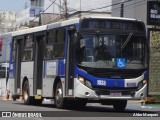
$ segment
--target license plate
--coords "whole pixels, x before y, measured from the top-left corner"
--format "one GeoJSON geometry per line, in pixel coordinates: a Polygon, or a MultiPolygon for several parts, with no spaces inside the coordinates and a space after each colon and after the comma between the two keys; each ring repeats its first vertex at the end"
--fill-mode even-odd
{"type": "Polygon", "coordinates": [[[110,92],[110,95],[113,96],[122,96],[122,93],[120,92],[110,92]]]}
{"type": "Polygon", "coordinates": [[[38,95],[37,96],[36,94],[35,99],[42,99],[42,97],[38,95]]]}

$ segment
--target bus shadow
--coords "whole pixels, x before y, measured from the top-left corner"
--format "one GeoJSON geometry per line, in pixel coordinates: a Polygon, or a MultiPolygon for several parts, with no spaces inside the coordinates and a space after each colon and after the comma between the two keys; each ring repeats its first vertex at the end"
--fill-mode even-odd
{"type": "Polygon", "coordinates": [[[35,105],[31,104],[27,105],[23,103],[14,103],[12,104],[23,105],[27,106],[31,106],[35,107],[33,106],[40,107],[45,107],[52,108],[56,108],[56,105],[52,104],[47,104],[35,105]]]}
{"type": "MultiPolygon", "coordinates": [[[[81,112],[87,112],[102,113],[107,113],[105,112],[110,113],[127,113],[125,114],[130,113],[130,114],[139,113],[143,113],[141,114],[145,113],[154,114],[158,112],[156,111],[142,110],[138,110],[128,109],[128,108],[124,110],[126,111],[121,112],[117,112],[112,108],[114,107],[106,106],[87,106],[84,108],[83,108],[76,106],[78,107],[73,106],[75,107],[71,106],[67,106],[65,109],[65,110],[81,112]]],[[[43,104],[39,105],[27,105],[25,106],[42,107],[53,108],[57,109],[56,105],[52,104],[43,104]]],[[[15,103],[13,104],[22,105],[26,105],[23,103],[15,103]]]]}
{"type": "Polygon", "coordinates": [[[84,108],[70,108],[69,110],[79,111],[88,112],[103,112],[101,113],[105,112],[114,113],[112,112],[117,113],[133,113],[131,114],[138,113],[143,113],[141,114],[145,113],[154,114],[158,112],[156,111],[142,110],[136,110],[130,109],[126,109],[122,112],[118,112],[114,110],[114,108],[107,106],[109,107],[105,106],[107,107],[97,106],[87,106],[84,108]]]}

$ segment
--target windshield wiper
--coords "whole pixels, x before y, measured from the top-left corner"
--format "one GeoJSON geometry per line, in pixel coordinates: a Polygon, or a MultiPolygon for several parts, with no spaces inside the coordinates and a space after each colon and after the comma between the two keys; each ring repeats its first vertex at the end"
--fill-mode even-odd
{"type": "Polygon", "coordinates": [[[134,33],[130,33],[127,38],[125,42],[123,44],[121,48],[122,51],[126,46],[130,40],[133,34],[134,33]]]}

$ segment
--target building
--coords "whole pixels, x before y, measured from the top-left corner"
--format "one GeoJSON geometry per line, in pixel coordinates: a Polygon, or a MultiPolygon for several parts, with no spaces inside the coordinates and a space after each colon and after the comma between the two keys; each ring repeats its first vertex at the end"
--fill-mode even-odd
{"type": "Polygon", "coordinates": [[[0,96],[4,96],[5,95],[6,87],[6,79],[8,74],[7,70],[8,71],[9,66],[10,50],[10,43],[11,37],[9,33],[7,32],[13,31],[15,30],[14,26],[16,19],[16,14],[15,12],[7,11],[0,11],[0,96]]]}
{"type": "Polygon", "coordinates": [[[15,29],[14,26],[16,19],[16,13],[15,12],[7,11],[0,11],[0,35],[5,33],[8,32],[13,31],[15,29]]]}
{"type": "Polygon", "coordinates": [[[133,18],[144,21],[146,25],[148,33],[147,32],[149,42],[150,44],[150,50],[149,68],[149,93],[150,95],[154,94],[156,95],[160,95],[160,54],[160,21],[160,1],[156,0],[152,1],[142,0],[121,0],[123,1],[117,0],[112,0],[112,16],[116,17],[120,17],[121,16],[129,18],[133,18]]]}
{"type": "Polygon", "coordinates": [[[72,19],[72,18],[83,17],[96,16],[98,17],[99,16],[111,17],[111,12],[102,12],[90,11],[92,12],[84,11],[79,11],[75,12],[71,14],[70,13],[68,17],[72,19]]]}
{"type": "Polygon", "coordinates": [[[17,18],[15,26],[17,29],[23,29],[27,27],[31,27],[38,26],[39,18],[40,17],[38,17],[40,13],[44,11],[44,6],[42,0],[29,0],[25,3],[25,7],[24,10],[18,13],[17,14],[17,18]]]}
{"type": "Polygon", "coordinates": [[[146,24],[147,19],[146,21],[147,17],[146,18],[147,13],[147,0],[140,0],[142,1],[138,0],[112,0],[112,16],[116,17],[120,17],[122,11],[121,10],[121,4],[123,4],[124,5],[123,10],[123,17],[138,19],[144,21],[146,24]]]}
{"type": "Polygon", "coordinates": [[[10,43],[12,38],[11,37],[11,32],[7,33],[6,33],[0,36],[2,46],[1,44],[0,49],[1,50],[0,53],[1,53],[0,56],[0,69],[1,73],[0,71],[0,78],[6,77],[8,75],[5,75],[5,71],[5,69],[9,67],[10,52],[10,43]],[[1,71],[3,68],[4,71],[1,71]]]}
{"type": "Polygon", "coordinates": [[[0,36],[0,96],[5,96],[6,94],[6,87],[8,72],[9,66],[10,50],[11,34],[12,33],[6,33],[0,36]]]}

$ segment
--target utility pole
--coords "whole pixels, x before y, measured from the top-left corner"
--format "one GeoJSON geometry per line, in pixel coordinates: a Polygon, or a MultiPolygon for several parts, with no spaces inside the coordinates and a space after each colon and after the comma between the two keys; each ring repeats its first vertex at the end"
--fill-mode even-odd
{"type": "Polygon", "coordinates": [[[81,20],[81,0],[80,1],[80,8],[79,15],[78,15],[81,20]]]}
{"type": "Polygon", "coordinates": [[[68,19],[68,11],[67,4],[67,0],[64,0],[64,15],[65,19],[68,19]]]}
{"type": "Polygon", "coordinates": [[[123,17],[124,11],[124,0],[121,1],[120,13],[120,17],[123,17]]]}

